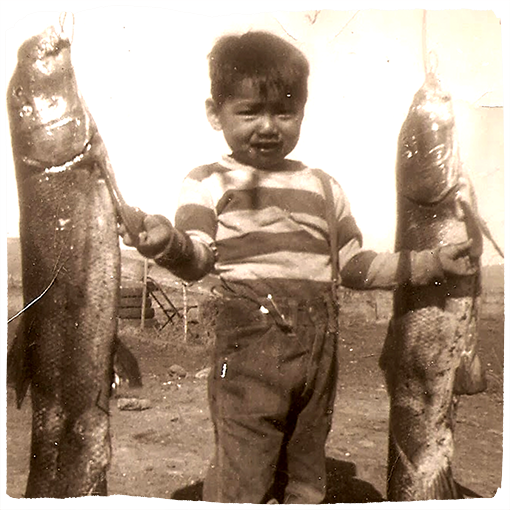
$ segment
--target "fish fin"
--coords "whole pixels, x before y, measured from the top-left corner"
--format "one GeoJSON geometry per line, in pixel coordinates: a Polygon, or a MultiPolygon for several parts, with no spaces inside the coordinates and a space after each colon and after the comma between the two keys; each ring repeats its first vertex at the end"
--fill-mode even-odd
{"type": "Polygon", "coordinates": [[[454,395],[471,395],[483,392],[487,389],[487,384],[486,371],[480,359],[478,348],[479,341],[478,320],[478,312],[480,308],[481,278],[478,274],[472,284],[472,300],[468,308],[467,313],[465,318],[460,319],[458,323],[457,336],[462,342],[462,348],[460,354],[459,363],[456,369],[454,377],[454,385],[453,389],[454,395]]]}
{"type": "Polygon", "coordinates": [[[394,384],[394,376],[392,368],[394,368],[396,357],[396,341],[394,332],[395,326],[395,319],[394,317],[389,320],[386,336],[378,362],[379,368],[383,372],[385,379],[387,390],[392,395],[394,384]]]}
{"type": "Polygon", "coordinates": [[[504,259],[504,253],[503,251],[494,238],[485,220],[481,217],[479,217],[480,226],[482,231],[482,232],[485,236],[491,243],[498,254],[504,259]]]}
{"type": "Polygon", "coordinates": [[[461,198],[460,197],[458,204],[461,209],[464,223],[465,222],[468,239],[473,240],[470,250],[470,254],[471,258],[477,258],[481,257],[483,250],[483,238],[482,229],[480,223],[480,219],[477,212],[469,202],[461,198]]]}
{"type": "Polygon", "coordinates": [[[19,324],[12,344],[7,353],[7,384],[15,389],[16,397],[16,405],[19,410],[25,397],[31,381],[31,350],[29,340],[31,325],[27,328],[26,325],[26,317],[22,316],[19,324]]]}
{"type": "Polygon", "coordinates": [[[481,216],[478,210],[476,198],[472,184],[468,177],[464,176],[461,181],[458,197],[459,203],[465,218],[468,237],[474,239],[472,251],[473,256],[481,256],[483,249],[483,235],[489,240],[498,254],[504,259],[504,253],[493,236],[486,222],[481,216]]]}
{"type": "Polygon", "coordinates": [[[458,395],[471,395],[483,392],[487,389],[487,382],[486,375],[480,360],[478,353],[464,352],[466,353],[462,353],[460,363],[455,373],[454,388],[454,393],[458,395]]]}
{"type": "Polygon", "coordinates": [[[136,358],[128,347],[116,336],[115,340],[114,355],[114,370],[121,380],[127,380],[130,387],[134,388],[137,387],[142,387],[142,377],[138,362],[136,358]]]}

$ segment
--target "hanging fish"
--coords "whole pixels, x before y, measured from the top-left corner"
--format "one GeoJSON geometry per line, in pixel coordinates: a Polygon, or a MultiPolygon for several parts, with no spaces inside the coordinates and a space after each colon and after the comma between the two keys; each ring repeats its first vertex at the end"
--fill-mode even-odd
{"type": "Polygon", "coordinates": [[[110,460],[109,401],[113,372],[112,360],[116,338],[120,275],[120,254],[117,229],[117,212],[105,180],[105,170],[109,169],[108,155],[96,126],[79,92],[71,59],[70,41],[64,34],[51,27],[24,42],[19,49],[17,65],[8,88],[7,101],[19,200],[23,291],[25,307],[14,343],[8,355],[8,379],[15,387],[19,407],[29,386],[33,412],[30,469],[25,495],[29,498],[49,497],[62,498],[95,494],[107,495],[106,473],[110,460]]]}
{"type": "Polygon", "coordinates": [[[477,353],[478,333],[478,318],[481,291],[480,266],[483,227],[479,219],[474,192],[460,158],[451,95],[443,90],[436,74],[432,71],[427,74],[424,84],[416,93],[399,136],[396,172],[397,190],[397,212],[396,251],[436,249],[443,245],[473,240],[469,264],[478,270],[471,276],[449,276],[443,281],[420,287],[405,284],[397,288],[394,294],[394,310],[380,362],[385,374],[390,401],[389,445],[387,496],[389,500],[456,499],[462,497],[454,480],[451,467],[454,449],[453,434],[456,394],[473,394],[486,389],[485,374],[477,353]]]}

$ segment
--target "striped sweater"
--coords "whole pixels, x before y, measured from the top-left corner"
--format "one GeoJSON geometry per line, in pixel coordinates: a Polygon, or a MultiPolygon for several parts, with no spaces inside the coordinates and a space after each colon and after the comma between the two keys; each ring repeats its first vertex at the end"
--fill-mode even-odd
{"type": "MultiPolygon", "coordinates": [[[[175,220],[176,228],[188,234],[193,242],[211,247],[216,253],[213,273],[220,277],[229,287],[244,288],[259,295],[317,297],[330,288],[332,271],[327,216],[327,205],[318,169],[312,169],[297,161],[286,160],[279,170],[262,170],[241,164],[225,155],[220,162],[199,167],[190,172],[183,182],[175,220]]],[[[349,203],[340,185],[328,175],[333,195],[341,284],[353,288],[390,288],[403,281],[409,280],[416,284],[426,283],[440,272],[434,256],[429,252],[413,252],[404,254],[378,253],[362,249],[362,236],[351,213],[349,203]]]]}

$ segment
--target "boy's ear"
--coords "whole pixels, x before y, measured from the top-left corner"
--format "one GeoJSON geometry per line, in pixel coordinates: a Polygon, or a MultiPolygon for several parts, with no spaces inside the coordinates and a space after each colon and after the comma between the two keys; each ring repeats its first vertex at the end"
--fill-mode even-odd
{"type": "Polygon", "coordinates": [[[205,103],[207,119],[214,130],[220,131],[222,130],[222,126],[219,115],[219,108],[215,102],[212,98],[208,98],[205,103]]]}

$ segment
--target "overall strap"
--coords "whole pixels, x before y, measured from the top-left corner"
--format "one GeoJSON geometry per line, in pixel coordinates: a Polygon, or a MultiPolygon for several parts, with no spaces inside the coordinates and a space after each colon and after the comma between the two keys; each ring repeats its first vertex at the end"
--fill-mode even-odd
{"type": "Polygon", "coordinates": [[[337,226],[334,203],[333,193],[331,185],[331,178],[324,172],[317,170],[316,174],[321,182],[325,196],[326,210],[326,218],[328,225],[331,254],[332,273],[331,292],[332,304],[333,310],[330,311],[328,328],[331,333],[338,335],[338,327],[339,307],[340,305],[338,291],[339,275],[338,239],[337,230],[337,226]]]}
{"type": "Polygon", "coordinates": [[[339,280],[338,266],[339,262],[337,241],[338,237],[337,232],[337,226],[332,188],[330,177],[324,172],[319,170],[315,172],[320,181],[324,191],[326,206],[326,218],[328,225],[331,252],[332,274],[332,279],[335,290],[339,280]]]}

